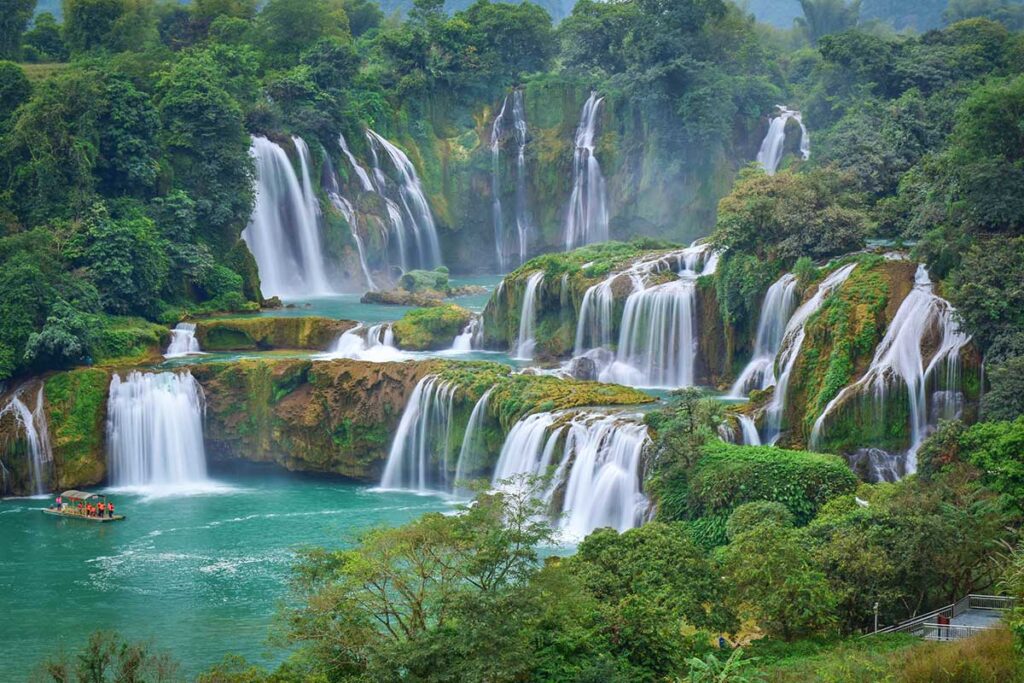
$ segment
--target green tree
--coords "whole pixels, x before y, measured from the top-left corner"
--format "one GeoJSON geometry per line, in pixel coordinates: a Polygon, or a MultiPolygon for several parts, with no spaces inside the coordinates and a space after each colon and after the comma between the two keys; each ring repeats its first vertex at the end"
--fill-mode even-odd
{"type": "Polygon", "coordinates": [[[861,0],[852,0],[849,4],[844,0],[799,0],[804,16],[796,20],[797,25],[803,29],[812,44],[816,44],[824,36],[836,33],[841,33],[856,26],[859,19],[861,0]]]}
{"type": "Polygon", "coordinates": [[[30,82],[24,72],[17,64],[7,61],[0,61],[0,130],[3,130],[2,124],[18,107],[29,99],[32,90],[30,82]]]}
{"type": "Polygon", "coordinates": [[[174,178],[174,186],[188,193],[195,203],[196,218],[204,236],[218,253],[224,253],[233,246],[250,213],[252,202],[252,161],[249,155],[250,141],[245,129],[242,111],[236,98],[229,94],[229,89],[247,96],[250,89],[249,60],[245,50],[218,49],[189,53],[163,75],[158,84],[157,105],[162,121],[161,137],[174,178]]]}
{"type": "Polygon", "coordinates": [[[1011,357],[1000,363],[989,366],[987,374],[990,385],[989,391],[984,395],[982,403],[982,413],[985,418],[991,420],[1013,420],[1024,414],[1024,355],[1011,357]]]}
{"type": "Polygon", "coordinates": [[[87,644],[70,659],[65,653],[45,661],[42,666],[45,676],[57,683],[96,683],[109,680],[124,681],[145,681],[153,683],[169,683],[180,680],[179,664],[166,653],[158,651],[150,643],[126,641],[119,633],[98,631],[90,635],[87,644]]]}
{"type": "Polygon", "coordinates": [[[123,217],[112,216],[104,204],[98,203],[93,206],[68,249],[67,256],[77,264],[87,269],[90,277],[100,292],[103,308],[111,313],[152,315],[169,266],[163,243],[158,237],[152,221],[137,210],[129,209],[123,217]]]}
{"type": "Polygon", "coordinates": [[[23,34],[35,10],[36,0],[0,0],[0,59],[17,59],[20,55],[23,34]]]}
{"type": "Polygon", "coordinates": [[[25,33],[23,40],[26,52],[32,51],[31,61],[44,62],[62,62],[68,59],[68,51],[64,41],[62,28],[52,14],[48,12],[43,12],[35,17],[32,28],[25,33]]]}
{"type": "Polygon", "coordinates": [[[257,18],[257,33],[267,59],[274,66],[288,66],[297,63],[301,54],[321,39],[334,37],[341,38],[350,36],[348,20],[341,0],[271,0],[264,5],[257,18]]]}
{"type": "Polygon", "coordinates": [[[47,368],[66,367],[82,361],[90,355],[94,333],[95,321],[80,312],[64,300],[58,300],[51,309],[41,331],[32,333],[28,338],[25,354],[25,362],[47,368]]]}
{"type": "Polygon", "coordinates": [[[818,568],[806,547],[802,534],[797,530],[768,521],[738,535],[723,551],[723,570],[732,590],[729,597],[740,615],[748,613],[769,636],[781,638],[787,642],[829,631],[835,624],[836,598],[824,573],[818,568]]]}
{"type": "Polygon", "coordinates": [[[72,52],[85,52],[110,46],[116,22],[126,13],[125,0],[63,0],[64,34],[66,43],[72,52]]]}

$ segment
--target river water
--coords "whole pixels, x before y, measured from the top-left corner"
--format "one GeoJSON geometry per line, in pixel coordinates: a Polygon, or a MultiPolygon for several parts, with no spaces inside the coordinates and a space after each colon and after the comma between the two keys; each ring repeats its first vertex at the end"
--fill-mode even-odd
{"type": "Polygon", "coordinates": [[[214,472],[212,477],[219,485],[212,492],[184,497],[148,497],[141,494],[113,493],[118,512],[128,515],[125,522],[101,524],[56,518],[40,513],[48,499],[11,499],[0,501],[0,591],[5,633],[0,641],[0,681],[23,681],[39,661],[59,651],[78,649],[95,629],[114,629],[133,640],[151,640],[180,660],[185,675],[192,676],[232,652],[256,662],[272,665],[287,654],[266,644],[277,605],[286,597],[290,566],[297,548],[312,545],[341,547],[355,543],[360,533],[376,525],[397,526],[430,511],[453,509],[442,498],[395,492],[382,492],[336,480],[289,474],[276,469],[242,463],[228,472],[214,472]]]}

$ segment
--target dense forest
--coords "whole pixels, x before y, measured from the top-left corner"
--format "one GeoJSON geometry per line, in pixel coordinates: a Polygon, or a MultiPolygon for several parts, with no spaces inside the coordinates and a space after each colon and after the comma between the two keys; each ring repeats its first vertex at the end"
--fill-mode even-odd
{"type": "MultiPolygon", "coordinates": [[[[109,482],[103,436],[121,373],[154,368],[179,323],[191,324],[205,352],[303,350],[308,354],[194,365],[208,449],[219,454],[386,485],[408,404],[447,405],[444,449],[427,460],[454,494],[456,475],[491,480],[529,416],[550,415],[545,467],[478,490],[471,504],[370,532],[344,547],[329,538],[297,551],[269,639],[278,653],[269,665],[229,654],[219,665],[184,668],[200,681],[1024,681],[1024,612],[1008,611],[1005,626],[957,643],[924,643],[906,634],[864,635],[980,592],[1024,598],[1024,7],[1007,0],[792,0],[657,0],[504,2],[424,0],[62,0],[0,0],[0,395],[42,382],[60,472],[31,490],[25,445],[8,443],[0,410],[0,492],[33,493],[109,482]],[[573,490],[565,472],[585,457],[569,450],[578,409],[598,404],[641,412],[586,418],[634,439],[635,496],[645,504],[622,525],[596,513],[568,554],[557,552],[573,490]],[[359,356],[308,358],[356,330],[374,347],[363,322],[254,317],[287,306],[298,294],[403,296],[417,307],[380,332],[381,346],[425,353],[467,345],[547,364],[539,371],[438,357],[373,368],[359,356]],[[629,347],[629,295],[652,284],[685,287],[695,308],[694,365],[648,383],[600,365],[600,334],[616,359],[629,347]],[[480,315],[440,301],[456,291],[447,276],[504,275],[480,315]],[[784,285],[791,304],[757,381],[742,380],[759,355],[768,299],[784,285]],[[891,358],[909,301],[924,311],[910,360],[891,358]],[[609,325],[584,324],[604,282],[609,325]],[[463,469],[474,423],[487,458],[463,469]],[[276,242],[260,243],[259,226],[287,214],[276,242]],[[796,344],[782,330],[810,304],[796,344]],[[778,156],[766,164],[762,147],[775,126],[778,156]]],[[[44,680],[181,680],[181,654],[114,633],[98,633],[39,665],[44,680]]]]}

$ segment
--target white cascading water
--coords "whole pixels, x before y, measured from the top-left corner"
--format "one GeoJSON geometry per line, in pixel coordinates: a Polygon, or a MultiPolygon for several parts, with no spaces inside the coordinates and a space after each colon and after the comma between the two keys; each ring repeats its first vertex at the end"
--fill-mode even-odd
{"type": "Polygon", "coordinates": [[[284,150],[280,146],[264,137],[254,136],[251,151],[255,161],[257,178],[255,205],[250,221],[242,234],[258,265],[263,297],[278,296],[288,298],[336,293],[329,283],[321,241],[321,224],[319,206],[309,176],[309,150],[301,138],[293,137],[300,163],[301,182],[284,150]]]}
{"type": "Polygon", "coordinates": [[[346,158],[360,182],[361,187],[364,192],[373,192],[374,188],[373,184],[365,168],[360,164],[351,151],[344,135],[339,134],[338,143],[343,154],[346,158]]]}
{"type": "Polygon", "coordinates": [[[337,176],[331,166],[329,157],[325,153],[326,167],[323,176],[323,187],[332,205],[344,218],[349,227],[351,236],[356,246],[361,271],[367,288],[372,291],[378,289],[373,279],[367,260],[364,244],[358,229],[358,219],[354,206],[347,198],[342,195],[337,176]]]}
{"type": "Polygon", "coordinates": [[[355,327],[344,332],[326,353],[314,356],[314,360],[352,359],[373,362],[391,362],[407,360],[410,356],[397,348],[395,344],[393,329],[390,323],[382,323],[365,328],[361,323],[355,327]]]}
{"type": "Polygon", "coordinates": [[[44,387],[40,386],[36,396],[34,409],[30,409],[21,399],[22,389],[17,390],[0,412],[0,420],[6,415],[12,415],[19,429],[23,433],[28,450],[30,483],[32,492],[37,495],[44,493],[47,489],[53,462],[53,453],[48,428],[48,423],[45,412],[44,387]]]}
{"type": "Polygon", "coordinates": [[[388,196],[388,178],[381,166],[378,149],[383,150],[397,174],[398,197],[389,204],[390,217],[397,230],[399,217],[394,215],[394,210],[400,206],[403,211],[402,224],[411,227],[415,249],[410,253],[405,253],[407,247],[401,229],[398,233],[403,259],[403,269],[409,264],[418,268],[433,268],[442,264],[442,260],[436,227],[431,210],[414,165],[405,153],[389,141],[368,128],[367,135],[374,162],[373,172],[379,194],[388,196]]]}
{"type": "Polygon", "coordinates": [[[142,373],[134,370],[124,380],[116,373],[111,381],[107,409],[107,435],[109,481],[113,486],[164,489],[171,492],[201,485],[208,482],[203,434],[205,398],[201,387],[190,373],[142,373]]]}
{"type": "Polygon", "coordinates": [[[757,446],[761,445],[761,439],[755,422],[752,417],[741,413],[736,415],[736,419],[740,426],[743,445],[757,446]]]}
{"type": "Polygon", "coordinates": [[[805,326],[808,320],[821,306],[827,297],[847,280],[857,264],[850,263],[838,269],[826,277],[819,285],[814,295],[798,307],[787,323],[778,359],[780,371],[771,400],[766,409],[763,430],[765,443],[774,443],[780,435],[790,377],[800,353],[806,334],[805,326]]]}
{"type": "Polygon", "coordinates": [[[491,189],[492,195],[492,215],[497,263],[499,272],[508,272],[507,252],[502,200],[501,171],[501,148],[504,135],[504,121],[510,97],[506,96],[503,101],[502,105],[492,124],[490,145],[492,160],[491,189]]]}
{"type": "Polygon", "coordinates": [[[406,405],[392,444],[381,481],[381,488],[391,490],[413,490],[419,492],[447,492],[452,490],[452,483],[449,476],[449,454],[451,450],[452,410],[456,384],[446,382],[433,375],[427,375],[417,384],[406,405]]]}
{"type": "Polygon", "coordinates": [[[731,388],[730,396],[734,398],[744,398],[754,389],[766,389],[776,383],[775,360],[782,342],[787,323],[797,306],[797,278],[788,272],[770,286],[765,296],[761,309],[752,358],[731,388]]]}
{"type": "Polygon", "coordinates": [[[195,337],[196,327],[194,323],[182,322],[177,324],[171,332],[171,340],[164,355],[167,359],[183,357],[185,356],[202,354],[199,342],[195,337]]]}
{"type": "Polygon", "coordinates": [[[538,271],[528,277],[524,291],[519,323],[519,328],[514,357],[518,360],[532,360],[536,343],[535,334],[535,327],[540,294],[540,286],[544,278],[544,271],[538,271]]]}
{"type": "Polygon", "coordinates": [[[718,261],[706,245],[696,245],[678,253],[681,261],[677,279],[664,284],[634,290],[625,303],[615,361],[600,373],[601,381],[640,387],[675,388],[694,385],[699,337],[696,316],[697,299],[696,292],[698,276],[713,274],[718,261]]]}
{"type": "Polygon", "coordinates": [[[565,222],[564,240],[566,251],[583,245],[607,240],[609,236],[609,223],[606,184],[595,151],[598,116],[603,99],[593,91],[582,109],[580,122],[575,135],[575,149],[573,167],[573,187],[565,222]]]}
{"type": "Polygon", "coordinates": [[[786,124],[791,119],[795,120],[799,125],[801,132],[800,152],[804,160],[808,159],[810,155],[810,142],[809,135],[804,125],[799,111],[791,110],[782,105],[776,105],[780,113],[771,120],[768,131],[760,147],[756,160],[769,175],[774,175],[780,164],[784,153],[786,124]]]}
{"type": "Polygon", "coordinates": [[[455,337],[453,344],[451,349],[452,353],[468,353],[474,350],[482,348],[483,334],[482,318],[475,314],[471,317],[469,322],[459,335],[455,337]]]}
{"type": "Polygon", "coordinates": [[[466,427],[457,462],[452,492],[462,494],[469,493],[465,486],[467,477],[477,472],[486,455],[486,445],[483,439],[483,428],[486,420],[489,402],[495,387],[490,387],[481,397],[474,406],[466,427]]]}
{"type": "Polygon", "coordinates": [[[507,437],[492,480],[492,485],[499,487],[504,481],[519,475],[543,476],[554,466],[553,480],[546,494],[547,503],[553,504],[559,491],[563,493],[561,509],[552,511],[560,514],[558,525],[566,539],[581,539],[595,529],[607,526],[622,531],[638,526],[650,504],[641,491],[642,458],[649,441],[646,428],[639,416],[581,412],[573,414],[561,413],[539,413],[527,416],[515,424],[507,437]]]}
{"type": "MultiPolygon", "coordinates": [[[[838,406],[861,395],[872,397],[873,419],[884,421],[885,403],[893,391],[907,391],[910,445],[906,455],[905,471],[910,474],[916,471],[916,452],[931,423],[927,390],[929,379],[940,367],[948,373],[946,391],[955,390],[959,373],[959,354],[971,339],[959,329],[954,317],[954,309],[947,301],[934,294],[932,283],[924,266],[919,264],[915,277],[915,286],[903,301],[875,351],[871,364],[861,379],[843,389],[825,408],[814,424],[810,439],[811,448],[819,447],[829,420],[838,406]],[[930,357],[926,356],[925,348],[933,339],[936,343],[930,357]]],[[[937,414],[951,402],[944,397],[933,406],[937,414]]]]}
{"type": "Polygon", "coordinates": [[[522,90],[517,89],[512,94],[513,134],[517,145],[515,210],[516,226],[517,231],[519,264],[525,262],[529,253],[533,222],[529,206],[527,191],[526,148],[528,141],[528,130],[525,113],[524,96],[522,90]]]}

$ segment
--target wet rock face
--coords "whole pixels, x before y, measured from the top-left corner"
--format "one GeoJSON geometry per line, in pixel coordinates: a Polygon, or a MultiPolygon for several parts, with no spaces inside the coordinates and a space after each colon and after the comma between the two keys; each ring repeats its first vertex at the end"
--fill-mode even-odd
{"type": "Polygon", "coordinates": [[[356,326],[355,322],[314,316],[306,317],[262,317],[214,319],[197,321],[195,334],[203,351],[237,351],[287,349],[310,350],[324,350],[344,332],[356,326]]]}
{"type": "Polygon", "coordinates": [[[362,481],[377,481],[387,456],[390,439],[400,419],[403,408],[418,381],[434,369],[434,363],[368,363],[346,360],[316,362],[298,360],[290,361],[245,361],[228,364],[203,364],[191,369],[205,391],[207,403],[206,437],[208,452],[214,457],[273,462],[291,470],[331,473],[362,481]]]}

